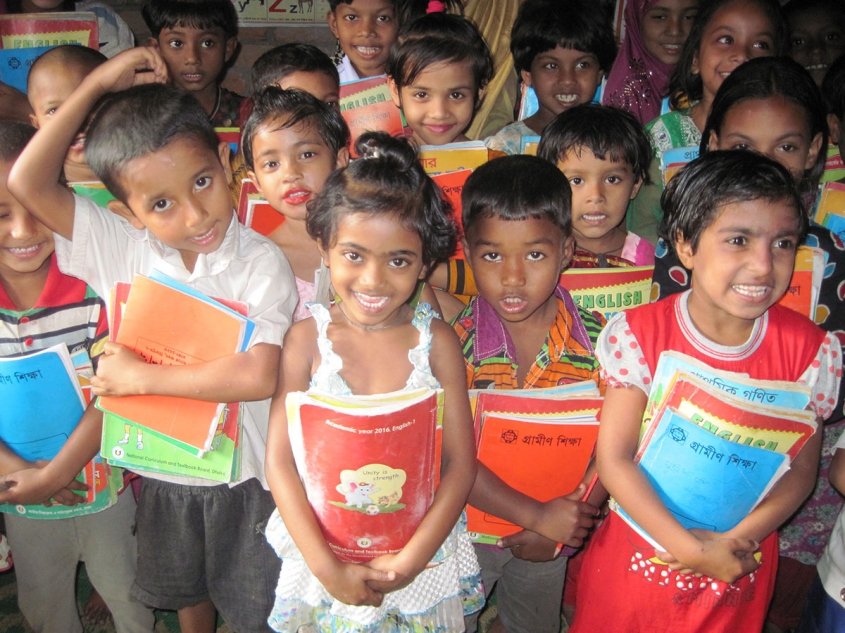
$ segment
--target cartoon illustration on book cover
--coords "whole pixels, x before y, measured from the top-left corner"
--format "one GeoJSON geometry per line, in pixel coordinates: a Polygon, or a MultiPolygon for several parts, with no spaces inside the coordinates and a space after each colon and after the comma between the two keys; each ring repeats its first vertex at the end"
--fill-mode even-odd
{"type": "Polygon", "coordinates": [[[380,464],[368,464],[356,470],[343,470],[340,474],[341,483],[336,486],[336,490],[345,497],[345,502],[335,501],[328,501],[333,505],[346,509],[360,512],[372,516],[384,513],[393,513],[405,508],[405,504],[399,502],[402,496],[402,488],[406,480],[406,475],[405,471],[380,464]]]}

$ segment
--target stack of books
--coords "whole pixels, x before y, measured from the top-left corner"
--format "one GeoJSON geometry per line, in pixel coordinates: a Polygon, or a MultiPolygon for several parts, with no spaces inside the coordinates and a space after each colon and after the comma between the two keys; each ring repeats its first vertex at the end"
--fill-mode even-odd
{"type": "Polygon", "coordinates": [[[343,117],[350,131],[350,148],[354,149],[355,141],[366,131],[383,131],[393,136],[404,136],[405,121],[400,109],[395,105],[389,90],[387,75],[378,75],[341,84],[339,106],[343,117]]]}

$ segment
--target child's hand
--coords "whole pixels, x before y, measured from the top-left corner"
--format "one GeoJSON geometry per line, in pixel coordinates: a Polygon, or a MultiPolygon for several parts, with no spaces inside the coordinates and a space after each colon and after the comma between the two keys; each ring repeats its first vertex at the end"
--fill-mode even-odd
{"type": "Polygon", "coordinates": [[[46,476],[43,466],[50,462],[44,461],[36,462],[36,467],[23,470],[6,475],[0,479],[0,503],[31,505],[37,504],[52,505],[51,498],[58,504],[72,506],[84,501],[84,497],[73,493],[73,490],[87,490],[88,486],[75,480],[66,487],[57,488],[57,484],[50,477],[46,476]]]}
{"type": "Polygon", "coordinates": [[[514,534],[501,538],[497,544],[500,548],[510,548],[514,557],[534,562],[543,562],[555,559],[559,553],[557,543],[538,534],[529,530],[523,530],[514,534]]]}
{"type": "Polygon", "coordinates": [[[96,375],[91,379],[91,383],[94,395],[101,396],[116,396],[139,395],[143,393],[142,387],[144,372],[149,366],[140,355],[122,345],[107,341],[104,346],[104,352],[98,362],[96,375]]]}
{"type": "Polygon", "coordinates": [[[167,83],[168,79],[167,68],[159,52],[152,47],[136,47],[120,53],[96,69],[91,73],[92,81],[96,81],[104,93],[122,91],[137,85],[152,83],[167,83]]]}
{"type": "Polygon", "coordinates": [[[380,570],[386,573],[392,574],[392,578],[385,580],[371,581],[367,583],[372,589],[382,594],[387,593],[401,589],[410,584],[416,576],[418,574],[401,561],[401,554],[397,555],[383,555],[375,558],[368,562],[367,566],[375,570],[380,570]]]}
{"type": "Polygon", "coordinates": [[[553,499],[543,504],[542,514],[538,522],[532,526],[534,532],[541,534],[545,537],[572,547],[580,547],[600,513],[598,509],[587,503],[580,501],[585,492],[586,488],[584,484],[580,484],[576,490],[569,495],[553,499]]]}
{"type": "Polygon", "coordinates": [[[681,573],[694,573],[708,576],[731,584],[743,576],[755,570],[760,566],[753,554],[759,549],[759,543],[750,539],[728,537],[722,534],[705,530],[691,529],[690,531],[698,540],[700,548],[681,560],[667,552],[656,552],[659,558],[681,573]]]}
{"type": "Polygon", "coordinates": [[[375,591],[369,583],[390,582],[396,577],[392,571],[384,571],[372,568],[363,564],[346,563],[338,561],[330,574],[319,579],[328,592],[336,599],[343,603],[355,606],[379,606],[383,599],[383,592],[375,591]]]}

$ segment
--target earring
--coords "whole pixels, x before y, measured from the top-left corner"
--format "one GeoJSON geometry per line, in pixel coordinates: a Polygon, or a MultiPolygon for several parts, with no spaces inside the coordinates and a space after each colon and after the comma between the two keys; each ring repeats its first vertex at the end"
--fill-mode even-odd
{"type": "Polygon", "coordinates": [[[344,52],[342,48],[339,38],[337,40],[335,52],[332,57],[332,60],[335,66],[339,66],[341,63],[344,56],[344,52]]]}

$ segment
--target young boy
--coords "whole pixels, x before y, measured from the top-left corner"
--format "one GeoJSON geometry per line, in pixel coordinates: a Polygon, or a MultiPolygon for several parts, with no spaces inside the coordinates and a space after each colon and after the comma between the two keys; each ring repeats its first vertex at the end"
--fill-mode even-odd
{"type": "Polygon", "coordinates": [[[185,366],[154,366],[120,345],[108,343],[92,383],[96,395],[161,394],[221,402],[244,401],[241,481],[215,487],[206,480],[146,473],[137,516],[139,553],[134,595],[156,608],[177,610],[182,630],[213,632],[216,625],[215,606],[235,631],[264,631],[273,599],[272,584],[279,572],[277,559],[263,537],[262,528],[274,505],[265,483],[263,465],[270,396],[275,388],[281,341],[296,303],[295,285],[288,262],[273,243],[242,227],[234,218],[227,187],[228,144],[219,142],[204,112],[192,96],[161,85],[129,86],[166,79],[165,62],[154,48],[133,48],[94,70],[35,136],[14,167],[8,188],[57,235],[56,256],[63,271],[88,281],[102,296],[118,281],[131,282],[135,273],[148,274],[155,268],[205,294],[245,302],[258,331],[250,350],[209,362],[185,366]],[[72,193],[58,183],[65,151],[92,107],[105,93],[122,91],[102,107],[88,132],[87,155],[90,165],[117,199],[108,205],[113,214],[72,193]]]}
{"type": "Polygon", "coordinates": [[[627,230],[625,222],[628,204],[637,194],[643,182],[648,182],[648,167],[652,154],[648,138],[637,120],[627,112],[599,104],[585,104],[566,111],[556,117],[545,129],[538,150],[538,156],[556,165],[568,179],[572,190],[572,226],[576,247],[572,267],[588,267],[645,266],[654,264],[654,246],[627,230]]]}
{"type": "MultiPolygon", "coordinates": [[[[153,613],[130,595],[136,567],[136,542],[133,534],[135,503],[131,490],[122,492],[116,505],[100,512],[83,516],[44,520],[33,519],[9,513],[5,515],[6,530],[14,551],[20,611],[35,630],[47,633],[82,633],[76,600],[76,575],[79,562],[84,561],[92,582],[112,612],[118,631],[151,633],[154,625],[153,613]]],[[[54,255],[53,234],[10,194],[5,183],[13,163],[36,131],[27,124],[3,121],[0,125],[0,357],[22,356],[63,342],[71,354],[87,354],[95,363],[108,333],[105,304],[86,283],[60,273],[54,255]]],[[[101,413],[91,405],[58,455],[42,468],[24,459],[0,441],[0,474],[4,475],[3,503],[36,504],[52,499],[67,506],[79,504],[81,498],[70,491],[73,479],[98,450],[101,413]],[[15,471],[36,468],[35,487],[13,485],[15,471]]],[[[38,425],[40,420],[23,420],[25,424],[38,425]]]]}
{"type": "Polygon", "coordinates": [[[338,71],[328,56],[313,45],[298,42],[280,45],[266,52],[258,58],[252,68],[252,92],[257,93],[267,86],[275,85],[282,89],[297,88],[305,91],[334,108],[339,110],[339,78],[338,71]]]}
{"type": "MultiPolygon", "coordinates": [[[[827,121],[830,134],[830,144],[838,146],[838,152],[840,157],[845,164],[845,158],[841,158],[845,152],[845,141],[842,137],[842,132],[845,128],[845,55],[831,65],[822,84],[822,92],[827,112],[827,121]]],[[[832,152],[829,147],[827,160],[831,161],[832,152]]],[[[845,177],[838,179],[839,182],[845,182],[845,177]]],[[[823,176],[822,180],[828,180],[823,176]]]]}
{"type": "Polygon", "coordinates": [[[386,61],[392,44],[397,35],[398,25],[394,15],[394,0],[329,0],[330,10],[327,14],[327,21],[332,32],[336,38],[343,55],[337,66],[341,84],[359,79],[384,74],[386,61]]]}
{"type": "Polygon", "coordinates": [[[783,14],[789,29],[789,55],[808,70],[816,83],[820,88],[829,67],[845,52],[845,5],[839,0],[792,0],[784,5],[783,14]]]}
{"type": "MultiPolygon", "coordinates": [[[[558,284],[560,272],[571,260],[574,246],[571,234],[569,185],[561,172],[544,160],[529,156],[507,156],[482,165],[468,179],[462,192],[464,251],[475,277],[479,293],[453,322],[463,347],[469,388],[517,389],[550,387],[569,382],[587,380],[600,381],[594,346],[603,324],[594,316],[577,307],[567,291],[558,284]]],[[[469,501],[473,506],[526,528],[521,532],[501,540],[500,547],[476,545],[486,592],[497,586],[499,623],[510,633],[556,633],[560,627],[561,600],[568,558],[558,555],[557,543],[580,547],[599,510],[579,500],[586,490],[583,484],[572,494],[543,504],[516,491],[481,464],[469,501]]],[[[469,623],[468,631],[475,631],[475,621],[469,623]]]]}
{"type": "Polygon", "coordinates": [[[610,70],[616,55],[616,47],[612,30],[601,14],[597,14],[593,6],[585,6],[581,0],[527,0],[520,8],[512,29],[510,45],[516,71],[525,85],[533,88],[539,104],[538,111],[523,121],[510,123],[485,141],[489,148],[512,154],[520,153],[523,136],[540,135],[547,124],[557,115],[577,105],[592,102],[602,79],[610,70]]]}
{"type": "Polygon", "coordinates": [[[230,60],[237,47],[237,13],[231,0],[150,0],[142,7],[142,16],[152,35],[148,45],[157,48],[164,59],[173,85],[181,90],[192,93],[200,103],[214,127],[240,127],[247,114],[248,99],[218,85],[226,64],[230,60]]]}
{"type": "Polygon", "coordinates": [[[255,96],[254,108],[244,128],[243,152],[249,176],[272,207],[284,217],[284,222],[268,236],[285,254],[294,272],[300,301],[295,314],[295,320],[310,317],[310,312],[305,306],[306,302],[328,300],[328,296],[317,297],[318,277],[322,260],[316,241],[308,235],[306,228],[306,205],[320,193],[327,178],[337,169],[349,163],[349,130],[339,111],[304,91],[297,89],[284,90],[270,85],[255,96]]]}

